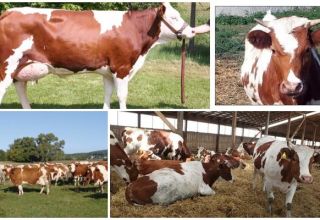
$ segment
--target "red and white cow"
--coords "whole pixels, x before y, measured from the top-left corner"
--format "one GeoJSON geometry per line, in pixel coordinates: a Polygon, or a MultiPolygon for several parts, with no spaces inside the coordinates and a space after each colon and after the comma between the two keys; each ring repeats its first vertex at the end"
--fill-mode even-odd
{"type": "Polygon", "coordinates": [[[267,105],[278,104],[316,104],[320,99],[320,93],[319,89],[320,81],[320,63],[315,46],[320,43],[320,30],[312,31],[310,28],[319,23],[320,19],[312,20],[302,17],[291,16],[277,19],[269,11],[261,22],[257,20],[259,24],[254,27],[247,35],[245,42],[245,55],[243,64],[241,68],[241,80],[247,95],[253,104],[267,105]]]}
{"type": "Polygon", "coordinates": [[[35,81],[51,73],[56,75],[63,76],[88,72],[94,72],[103,76],[105,98],[104,99],[104,108],[109,108],[112,93],[115,88],[121,108],[126,108],[126,103],[128,91],[128,83],[142,66],[149,51],[156,45],[183,38],[191,38],[195,36],[193,29],[182,19],[178,11],[173,8],[169,3],[164,3],[157,8],[148,9],[139,11],[71,11],[59,9],[13,8],[3,13],[0,18],[0,104],[8,87],[14,82],[19,98],[23,108],[31,108],[26,93],[27,81],[35,81]]]}
{"type": "Polygon", "coordinates": [[[211,156],[217,153],[214,152],[216,151],[210,150],[206,149],[208,148],[202,147],[198,147],[197,151],[197,155],[194,157],[197,158],[199,161],[204,162],[207,155],[211,156]]]}
{"type": "Polygon", "coordinates": [[[314,159],[315,150],[309,147],[300,145],[293,145],[284,141],[280,141],[276,140],[272,137],[267,136],[258,140],[254,149],[254,161],[255,173],[263,174],[264,188],[267,194],[268,202],[268,210],[272,213],[272,205],[274,198],[273,189],[276,188],[287,195],[285,203],[286,204],[287,216],[290,217],[291,215],[292,201],[299,181],[300,182],[309,184],[313,182],[313,178],[310,172],[311,166],[314,159]]]}
{"type": "Polygon", "coordinates": [[[46,187],[46,194],[49,194],[49,174],[44,166],[38,167],[40,166],[30,165],[21,165],[12,168],[8,168],[4,169],[6,174],[10,179],[12,183],[16,186],[18,186],[18,191],[19,195],[23,195],[23,184],[29,184],[33,185],[35,184],[39,184],[41,185],[41,189],[40,194],[42,193],[45,187],[46,187]]]}
{"type": "Polygon", "coordinates": [[[95,163],[97,164],[94,164],[88,168],[86,177],[86,184],[93,182],[94,184],[94,186],[96,186],[100,187],[100,192],[102,193],[104,192],[103,185],[108,182],[108,175],[107,164],[103,165],[99,163],[95,163]]]}
{"type": "Polygon", "coordinates": [[[110,131],[110,164],[112,168],[119,176],[122,179],[128,184],[138,178],[139,173],[135,164],[129,159],[127,154],[124,151],[120,145],[118,140],[114,134],[113,131],[110,131]]]}
{"type": "Polygon", "coordinates": [[[154,159],[159,159],[180,160],[184,161],[192,155],[181,136],[175,133],[166,131],[156,130],[150,130],[135,128],[126,128],[122,133],[122,140],[125,146],[124,150],[127,155],[133,155],[139,151],[153,151],[153,157],[157,157],[154,159]]]}
{"type": "Polygon", "coordinates": [[[82,162],[78,162],[72,163],[69,165],[71,174],[72,174],[74,181],[74,186],[76,186],[76,187],[80,185],[80,182],[84,183],[83,182],[84,177],[86,176],[89,168],[92,164],[91,162],[85,161],[80,161],[82,162]]]}
{"type": "Polygon", "coordinates": [[[178,200],[189,198],[198,195],[211,195],[215,194],[212,188],[213,183],[220,177],[228,181],[232,181],[233,179],[231,172],[231,168],[235,168],[239,166],[239,162],[233,158],[223,154],[216,154],[211,157],[211,161],[208,163],[202,163],[199,161],[183,162],[179,161],[151,160],[142,162],[148,163],[145,167],[148,171],[149,174],[145,175],[130,183],[126,189],[126,198],[129,203],[143,205],[152,203],[153,204],[164,204],[164,205],[172,203],[178,200]],[[154,162],[156,169],[152,168],[154,162]]]}

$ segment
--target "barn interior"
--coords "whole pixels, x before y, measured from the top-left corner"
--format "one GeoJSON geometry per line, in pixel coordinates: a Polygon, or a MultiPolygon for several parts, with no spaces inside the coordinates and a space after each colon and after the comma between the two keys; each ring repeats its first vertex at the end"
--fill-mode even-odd
{"type": "MultiPolygon", "coordinates": [[[[110,127],[119,138],[124,127],[136,127],[152,129],[170,130],[181,135],[193,153],[196,153],[198,147],[202,146],[214,151],[224,153],[228,147],[236,148],[242,142],[254,141],[264,135],[271,135],[281,140],[290,140],[296,143],[310,146],[316,148],[320,148],[320,112],[281,112],[277,111],[267,112],[262,111],[256,112],[197,111],[179,112],[171,111],[153,112],[137,111],[133,112],[125,112],[131,119],[120,119],[122,112],[117,112],[112,118],[110,127]],[[162,123],[162,127],[158,125],[162,123]]],[[[111,217],[118,217],[285,217],[285,211],[284,203],[285,194],[275,191],[274,211],[271,216],[266,210],[267,203],[265,192],[262,191],[262,180],[255,191],[252,188],[253,161],[245,161],[248,165],[245,170],[237,169],[233,171],[237,179],[233,184],[221,180],[212,185],[217,195],[200,197],[178,201],[166,207],[159,205],[133,206],[128,204],[124,194],[126,185],[113,171],[111,175],[111,183],[113,187],[111,198],[111,217]]],[[[312,173],[315,183],[308,185],[300,184],[294,198],[292,212],[294,217],[320,217],[320,207],[313,205],[320,202],[320,167],[314,163],[312,173]]]]}

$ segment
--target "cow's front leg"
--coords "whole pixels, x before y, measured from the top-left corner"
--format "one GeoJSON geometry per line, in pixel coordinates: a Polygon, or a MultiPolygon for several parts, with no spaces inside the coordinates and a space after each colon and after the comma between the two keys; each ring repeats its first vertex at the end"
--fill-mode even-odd
{"type": "Polygon", "coordinates": [[[112,77],[110,76],[103,76],[104,90],[105,94],[104,95],[104,104],[103,108],[106,109],[110,109],[111,97],[113,92],[114,86],[114,82],[112,77]]]}
{"type": "Polygon", "coordinates": [[[24,109],[31,109],[27,96],[27,82],[19,81],[18,81],[14,82],[14,83],[16,90],[17,93],[21,104],[24,109]]]}
{"type": "Polygon", "coordinates": [[[18,191],[19,195],[23,195],[23,189],[22,185],[18,185],[18,191]]]}
{"type": "Polygon", "coordinates": [[[117,93],[118,99],[119,101],[120,109],[126,109],[126,102],[128,93],[128,89],[129,77],[127,76],[122,79],[121,78],[117,78],[117,74],[113,74],[115,86],[117,93]]]}
{"type": "MultiPolygon", "coordinates": [[[[8,88],[12,83],[13,81],[11,77],[12,76],[6,76],[4,80],[2,81],[0,81],[0,105],[2,102],[2,100],[8,88]]],[[[1,76],[1,72],[0,74],[1,76]]]]}
{"type": "Polygon", "coordinates": [[[289,190],[286,195],[286,203],[285,201],[286,209],[286,217],[291,217],[292,202],[297,186],[297,182],[296,182],[292,184],[291,183],[289,190]]]}

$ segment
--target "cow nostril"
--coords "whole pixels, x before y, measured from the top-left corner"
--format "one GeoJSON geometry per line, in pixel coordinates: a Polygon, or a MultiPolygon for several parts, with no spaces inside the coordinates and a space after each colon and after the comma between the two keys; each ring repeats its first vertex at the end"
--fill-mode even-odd
{"type": "Polygon", "coordinates": [[[303,83],[298,83],[295,90],[298,92],[301,92],[303,89],[303,83]]]}

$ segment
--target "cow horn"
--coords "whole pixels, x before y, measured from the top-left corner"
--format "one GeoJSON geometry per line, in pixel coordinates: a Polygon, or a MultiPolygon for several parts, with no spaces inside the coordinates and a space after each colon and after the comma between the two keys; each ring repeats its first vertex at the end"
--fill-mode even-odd
{"type": "Polygon", "coordinates": [[[309,20],[308,24],[311,26],[312,26],[316,25],[320,23],[320,19],[316,19],[312,20],[309,20]]]}
{"type": "Polygon", "coordinates": [[[270,24],[268,21],[263,21],[255,18],[254,20],[259,24],[271,30],[272,30],[270,26],[269,28],[270,24]]]}

